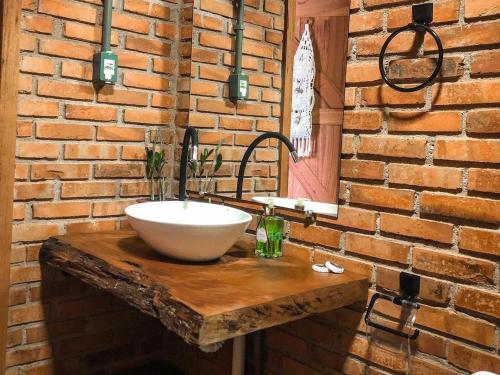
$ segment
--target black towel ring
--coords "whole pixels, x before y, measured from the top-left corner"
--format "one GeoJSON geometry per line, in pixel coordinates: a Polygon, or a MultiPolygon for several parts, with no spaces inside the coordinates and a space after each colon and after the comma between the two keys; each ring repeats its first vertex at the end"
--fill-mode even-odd
{"type": "Polygon", "coordinates": [[[398,29],[390,35],[383,45],[381,51],[379,59],[379,68],[383,79],[387,85],[396,90],[402,92],[413,92],[421,90],[433,82],[441,70],[444,56],[444,50],[441,40],[435,31],[427,25],[432,21],[432,3],[413,6],[413,22],[398,29]],[[435,41],[438,48],[438,60],[434,71],[431,76],[422,83],[413,87],[401,87],[390,81],[385,70],[384,63],[384,59],[387,47],[394,38],[401,33],[410,30],[419,32],[423,31],[429,33],[435,41]]]}

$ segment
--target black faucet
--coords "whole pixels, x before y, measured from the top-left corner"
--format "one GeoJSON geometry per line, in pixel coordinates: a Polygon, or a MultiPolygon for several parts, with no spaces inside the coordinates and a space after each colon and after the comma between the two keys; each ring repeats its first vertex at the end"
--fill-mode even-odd
{"type": "Polygon", "coordinates": [[[180,168],[179,191],[179,200],[183,202],[186,198],[186,187],[187,173],[188,155],[190,141],[192,144],[192,160],[197,160],[198,146],[198,133],[197,129],[191,127],[187,127],[185,133],[182,146],[182,152],[180,162],[180,168]]]}
{"type": "Polygon", "coordinates": [[[244,155],[240,166],[237,184],[237,189],[236,198],[240,199],[242,198],[243,182],[245,170],[249,159],[251,154],[260,142],[266,139],[270,138],[274,138],[279,140],[285,144],[289,150],[293,160],[296,164],[298,162],[299,158],[295,148],[288,138],[280,133],[276,132],[266,132],[255,139],[250,145],[244,155]]]}

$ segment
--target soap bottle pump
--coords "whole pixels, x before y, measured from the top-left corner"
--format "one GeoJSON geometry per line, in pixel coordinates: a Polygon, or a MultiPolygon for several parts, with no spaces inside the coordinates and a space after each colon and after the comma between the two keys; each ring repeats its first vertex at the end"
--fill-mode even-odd
{"type": "Polygon", "coordinates": [[[257,256],[268,258],[277,258],[282,256],[282,246],[284,227],[284,218],[275,215],[274,200],[270,199],[257,225],[256,244],[255,252],[257,256]]]}

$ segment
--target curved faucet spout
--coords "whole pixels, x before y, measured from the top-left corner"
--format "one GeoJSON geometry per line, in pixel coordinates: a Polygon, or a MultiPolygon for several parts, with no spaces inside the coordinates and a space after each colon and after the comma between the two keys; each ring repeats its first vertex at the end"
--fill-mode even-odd
{"type": "Polygon", "coordinates": [[[299,160],[299,157],[295,148],[289,139],[285,136],[280,133],[276,132],[266,132],[256,138],[250,145],[247,149],[244,155],[240,166],[237,185],[237,191],[236,196],[238,199],[242,199],[243,182],[246,166],[253,150],[256,148],[259,143],[266,139],[273,138],[277,139],[286,145],[289,150],[293,160],[296,164],[299,160]]]}
{"type": "Polygon", "coordinates": [[[187,172],[188,156],[190,141],[192,145],[192,160],[197,160],[198,148],[198,133],[197,129],[191,127],[187,127],[185,133],[182,146],[182,151],[180,163],[180,168],[179,191],[179,200],[183,202],[186,198],[186,190],[187,172]]]}

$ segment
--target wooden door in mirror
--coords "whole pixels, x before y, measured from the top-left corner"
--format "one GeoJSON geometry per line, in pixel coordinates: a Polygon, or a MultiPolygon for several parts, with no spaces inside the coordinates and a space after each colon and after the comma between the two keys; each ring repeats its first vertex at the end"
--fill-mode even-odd
{"type": "Polygon", "coordinates": [[[298,0],[289,2],[286,59],[285,90],[283,111],[283,134],[290,135],[292,93],[292,86],[294,56],[306,25],[309,27],[314,50],[316,71],[314,88],[315,102],[313,113],[312,150],[311,156],[303,158],[297,163],[290,162],[284,150],[280,184],[280,195],[292,198],[307,198],[317,202],[336,204],[338,200],[341,148],[341,140],[344,106],[345,76],[347,61],[348,29],[349,21],[349,0],[298,0]]]}

